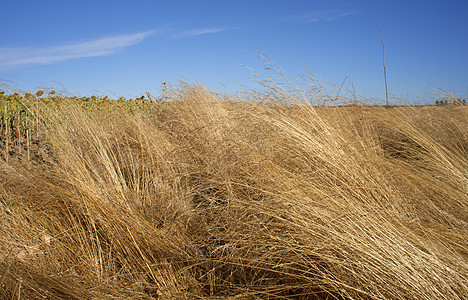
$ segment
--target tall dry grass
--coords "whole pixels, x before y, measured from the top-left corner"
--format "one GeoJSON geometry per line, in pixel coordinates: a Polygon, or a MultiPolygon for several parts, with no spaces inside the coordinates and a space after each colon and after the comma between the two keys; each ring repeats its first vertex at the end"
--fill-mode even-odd
{"type": "Polygon", "coordinates": [[[49,158],[28,163],[20,161],[0,164],[1,235],[0,254],[0,297],[7,299],[32,299],[46,297],[53,299],[324,299],[463,299],[468,293],[468,150],[467,107],[397,107],[388,109],[368,106],[318,107],[300,104],[300,96],[279,91],[277,103],[271,93],[253,95],[257,101],[262,95],[269,98],[263,103],[224,99],[197,85],[181,84],[171,90],[172,101],[132,112],[117,107],[113,110],[84,109],[65,99],[55,108],[44,109],[44,144],[49,158]]]}

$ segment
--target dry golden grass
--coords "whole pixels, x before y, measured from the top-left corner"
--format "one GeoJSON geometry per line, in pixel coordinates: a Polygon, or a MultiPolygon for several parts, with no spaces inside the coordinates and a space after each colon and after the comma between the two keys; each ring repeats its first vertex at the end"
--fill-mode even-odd
{"type": "Polygon", "coordinates": [[[223,100],[200,86],[182,84],[171,91],[172,101],[132,112],[122,109],[101,111],[84,109],[65,99],[59,107],[44,109],[44,147],[49,155],[47,160],[1,162],[0,173],[0,297],[6,299],[129,299],[463,299],[468,293],[468,107],[322,107],[223,100]]]}

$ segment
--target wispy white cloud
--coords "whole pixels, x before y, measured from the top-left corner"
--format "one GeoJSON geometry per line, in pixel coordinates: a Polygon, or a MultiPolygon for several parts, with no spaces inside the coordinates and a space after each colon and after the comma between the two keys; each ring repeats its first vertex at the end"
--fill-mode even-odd
{"type": "Polygon", "coordinates": [[[36,48],[0,48],[0,70],[6,70],[25,65],[42,64],[49,64],[76,58],[92,57],[108,55],[114,54],[120,49],[131,46],[140,42],[153,33],[155,31],[148,31],[139,33],[126,35],[113,36],[85,42],[52,47],[36,48]]]}
{"type": "Polygon", "coordinates": [[[190,37],[195,36],[217,33],[229,30],[226,28],[203,28],[201,29],[196,29],[188,30],[177,33],[173,35],[173,37],[178,38],[190,37]]]}
{"type": "Polygon", "coordinates": [[[322,10],[320,11],[305,12],[295,15],[290,16],[285,18],[286,19],[293,20],[306,23],[318,22],[322,20],[328,21],[332,21],[340,18],[360,13],[355,10],[322,10]]]}

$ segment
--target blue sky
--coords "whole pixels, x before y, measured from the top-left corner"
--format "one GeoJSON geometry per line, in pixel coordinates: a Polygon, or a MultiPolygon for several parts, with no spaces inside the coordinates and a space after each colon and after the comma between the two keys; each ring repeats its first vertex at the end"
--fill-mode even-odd
{"type": "Polygon", "coordinates": [[[417,95],[424,100],[434,87],[445,89],[465,97],[468,93],[468,1],[399,0],[289,1],[222,1],[179,1],[122,1],[18,0],[3,1],[0,22],[0,80],[12,81],[11,87],[34,92],[43,85],[62,87],[77,95],[104,94],[127,97],[140,95],[146,91],[156,94],[160,93],[161,81],[176,83],[181,78],[202,83],[219,92],[242,90],[244,85],[254,87],[250,72],[244,65],[263,72],[263,62],[251,53],[263,52],[272,59],[292,78],[306,72],[305,67],[322,80],[340,83],[346,79],[346,86],[353,86],[358,94],[366,98],[385,98],[382,64],[382,48],[378,31],[381,26],[385,45],[389,91],[391,96],[415,100],[417,95]]]}

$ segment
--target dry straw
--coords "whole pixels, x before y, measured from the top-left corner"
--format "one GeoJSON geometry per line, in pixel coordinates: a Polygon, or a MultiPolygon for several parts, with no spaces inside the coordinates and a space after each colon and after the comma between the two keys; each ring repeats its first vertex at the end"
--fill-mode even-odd
{"type": "Polygon", "coordinates": [[[0,166],[1,235],[0,256],[0,298],[139,299],[463,299],[468,293],[467,211],[468,179],[468,112],[466,107],[397,107],[388,109],[370,106],[310,106],[305,101],[314,95],[316,103],[358,103],[354,93],[342,90],[343,86],[328,87],[309,81],[309,91],[290,79],[288,87],[266,80],[264,90],[247,92],[242,98],[215,95],[202,86],[183,83],[167,91],[170,101],[141,109],[127,109],[118,105],[106,110],[95,107],[84,108],[64,96],[60,106],[39,107],[44,142],[41,147],[48,150],[48,161],[36,157],[32,164],[2,162],[0,166]],[[45,246],[44,235],[50,238],[45,246]]]}

